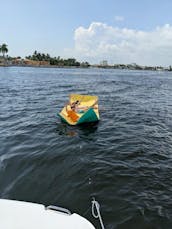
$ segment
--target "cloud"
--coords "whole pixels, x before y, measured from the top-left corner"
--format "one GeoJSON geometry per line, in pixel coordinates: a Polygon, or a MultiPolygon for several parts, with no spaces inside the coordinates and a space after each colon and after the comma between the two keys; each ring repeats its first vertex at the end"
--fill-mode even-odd
{"type": "Polygon", "coordinates": [[[117,16],[119,15],[115,16],[115,21],[122,22],[120,21],[124,21],[124,17],[122,16],[117,16]]]}
{"type": "Polygon", "coordinates": [[[92,22],[88,28],[79,27],[75,30],[74,35],[75,46],[73,50],[69,51],[80,60],[87,60],[91,63],[98,63],[102,60],[106,59],[110,63],[135,63],[145,65],[162,65],[167,66],[172,64],[172,26],[168,24],[160,27],[157,27],[151,31],[146,31],[123,28],[113,27],[101,22],[92,22]]]}

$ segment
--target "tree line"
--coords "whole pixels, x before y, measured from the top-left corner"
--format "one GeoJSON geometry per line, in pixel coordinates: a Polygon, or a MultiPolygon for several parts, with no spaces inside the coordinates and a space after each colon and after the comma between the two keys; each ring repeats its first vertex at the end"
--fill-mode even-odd
{"type": "Polygon", "coordinates": [[[51,64],[49,65],[65,66],[73,66],[77,67],[82,66],[82,67],[86,66],[84,67],[88,67],[91,65],[87,62],[81,62],[81,63],[74,58],[72,58],[64,59],[59,56],[57,57],[52,57],[48,54],[42,53],[35,51],[34,51],[33,55],[26,56],[25,58],[30,60],[39,61],[47,61],[51,64]]]}
{"type": "MultiPolygon", "coordinates": [[[[33,51],[35,52],[31,55],[25,57],[26,59],[36,61],[47,61],[49,65],[63,66],[86,67],[92,66],[87,62],[81,62],[81,63],[74,58],[72,58],[64,59],[59,56],[57,57],[52,57],[48,54],[42,53],[35,51],[33,51]]],[[[155,67],[149,66],[140,66],[136,64],[121,64],[107,65],[105,66],[101,64],[99,65],[95,65],[96,67],[105,68],[123,69],[140,70],[165,70],[172,71],[172,67],[171,64],[168,68],[164,68],[160,66],[153,66],[155,67]]],[[[21,62],[24,60],[20,57],[11,57],[7,55],[6,56],[4,55],[8,53],[8,48],[7,44],[4,43],[0,45],[0,55],[2,52],[3,59],[1,58],[0,62],[12,61],[17,59],[21,59],[21,62]]]]}
{"type": "MultiPolygon", "coordinates": [[[[73,58],[64,59],[59,56],[57,57],[52,57],[47,53],[48,54],[38,52],[35,50],[33,54],[25,57],[26,59],[36,61],[47,61],[50,65],[65,66],[84,67],[88,67],[91,65],[87,62],[80,62],[73,58]]],[[[6,56],[4,55],[8,53],[8,47],[4,42],[1,46],[0,44],[0,55],[1,53],[5,61],[9,60],[9,61],[17,59],[21,59],[21,57],[14,57],[6,56]]]]}

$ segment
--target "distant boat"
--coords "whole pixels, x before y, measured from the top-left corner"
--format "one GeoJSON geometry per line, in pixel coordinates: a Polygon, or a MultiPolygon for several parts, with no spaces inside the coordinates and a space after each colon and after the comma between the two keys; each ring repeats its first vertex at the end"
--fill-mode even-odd
{"type": "Polygon", "coordinates": [[[72,214],[69,210],[59,207],[55,206],[51,206],[45,207],[45,205],[32,203],[21,201],[12,200],[0,199],[0,228],[3,229],[95,229],[95,227],[87,220],[79,215],[75,213],[72,214]]]}
{"type": "Polygon", "coordinates": [[[84,123],[95,122],[99,120],[100,119],[98,105],[98,96],[86,95],[75,94],[71,94],[69,97],[69,101],[58,115],[60,116],[62,120],[70,125],[76,125],[84,123]]]}

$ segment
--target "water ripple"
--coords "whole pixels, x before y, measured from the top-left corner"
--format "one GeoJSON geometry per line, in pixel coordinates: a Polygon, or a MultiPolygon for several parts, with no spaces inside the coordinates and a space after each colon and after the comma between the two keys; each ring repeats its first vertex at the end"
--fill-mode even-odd
{"type": "Polygon", "coordinates": [[[0,188],[1,198],[9,198],[48,204],[54,204],[66,207],[83,215],[87,212],[86,217],[98,227],[97,223],[91,216],[89,209],[91,197],[95,196],[101,205],[101,209],[106,228],[124,229],[151,228],[171,228],[172,224],[171,216],[172,178],[172,125],[171,121],[172,115],[172,74],[167,72],[111,70],[105,69],[25,68],[0,68],[0,101],[1,105],[0,114],[0,188]],[[61,122],[57,114],[66,102],[70,93],[94,94],[99,96],[100,115],[101,119],[99,123],[73,127],[61,122]]]}

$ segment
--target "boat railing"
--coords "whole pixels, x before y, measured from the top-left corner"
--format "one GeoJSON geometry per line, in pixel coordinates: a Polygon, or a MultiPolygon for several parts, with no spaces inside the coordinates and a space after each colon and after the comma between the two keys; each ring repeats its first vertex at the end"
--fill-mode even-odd
{"type": "Polygon", "coordinates": [[[72,214],[70,211],[70,210],[57,206],[51,205],[47,206],[44,208],[47,210],[52,210],[56,211],[70,215],[72,214]]]}

